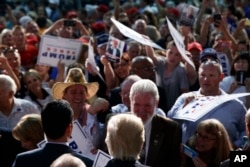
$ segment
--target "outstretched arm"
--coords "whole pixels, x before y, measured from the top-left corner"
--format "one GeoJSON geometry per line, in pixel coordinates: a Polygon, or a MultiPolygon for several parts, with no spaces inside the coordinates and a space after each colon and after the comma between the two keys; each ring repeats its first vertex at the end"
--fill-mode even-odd
{"type": "Polygon", "coordinates": [[[21,85],[17,75],[16,75],[9,64],[7,59],[3,54],[3,52],[0,56],[0,64],[1,64],[0,66],[3,71],[4,74],[5,72],[5,74],[10,76],[14,81],[16,83],[17,89],[18,91],[21,87],[21,85]]]}
{"type": "Polygon", "coordinates": [[[105,56],[103,56],[105,55],[101,56],[101,62],[104,66],[104,69],[105,79],[107,87],[109,90],[119,85],[119,83],[118,79],[115,74],[111,65],[111,64],[105,56]]]}

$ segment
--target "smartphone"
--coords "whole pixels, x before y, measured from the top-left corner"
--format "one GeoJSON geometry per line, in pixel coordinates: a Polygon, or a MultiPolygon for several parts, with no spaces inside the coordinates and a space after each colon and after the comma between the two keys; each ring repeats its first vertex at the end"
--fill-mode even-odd
{"type": "Polygon", "coordinates": [[[246,26],[250,27],[250,20],[248,18],[245,22],[245,26],[246,26]]]}
{"type": "Polygon", "coordinates": [[[236,79],[237,85],[245,85],[246,73],[246,71],[236,71],[236,79]]]}
{"type": "Polygon", "coordinates": [[[214,25],[215,27],[219,27],[219,23],[216,22],[219,20],[221,20],[221,14],[214,14],[213,17],[214,21],[214,25]]]}
{"type": "Polygon", "coordinates": [[[213,15],[214,21],[219,20],[221,20],[221,14],[215,14],[213,15]]]}
{"type": "Polygon", "coordinates": [[[198,152],[197,152],[189,147],[187,145],[183,144],[183,150],[184,154],[191,158],[194,158],[198,156],[198,152]]]}
{"type": "Polygon", "coordinates": [[[77,24],[76,23],[75,21],[70,19],[71,20],[64,20],[64,26],[69,27],[69,26],[73,27],[77,24]]]}

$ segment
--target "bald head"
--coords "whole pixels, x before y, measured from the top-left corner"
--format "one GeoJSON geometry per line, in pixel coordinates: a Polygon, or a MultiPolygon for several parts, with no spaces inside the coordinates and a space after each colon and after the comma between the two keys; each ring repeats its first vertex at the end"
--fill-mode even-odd
{"type": "Polygon", "coordinates": [[[131,64],[131,72],[139,76],[143,79],[149,79],[155,82],[156,76],[155,72],[155,68],[153,62],[151,58],[146,56],[138,56],[134,58],[133,57],[131,64]]]}

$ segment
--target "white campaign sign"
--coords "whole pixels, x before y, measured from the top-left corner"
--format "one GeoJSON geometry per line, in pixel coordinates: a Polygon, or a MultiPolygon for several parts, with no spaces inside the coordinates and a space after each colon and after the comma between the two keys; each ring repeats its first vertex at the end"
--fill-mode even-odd
{"type": "MultiPolygon", "coordinates": [[[[105,167],[109,160],[113,159],[112,158],[110,155],[100,150],[98,150],[98,151],[95,158],[93,165],[93,167],[105,167]]],[[[150,166],[143,165],[138,161],[135,162],[135,167],[148,167],[150,166]]]]}
{"type": "Polygon", "coordinates": [[[183,38],[181,35],[174,27],[167,17],[166,18],[168,25],[171,36],[172,36],[176,46],[181,55],[187,62],[188,63],[193,67],[195,68],[194,64],[186,54],[186,51],[184,43],[183,38]]]}
{"type": "Polygon", "coordinates": [[[44,64],[50,66],[57,67],[58,62],[60,59],[62,64],[63,63],[67,66],[75,62],[81,54],[82,44],[81,42],[76,40],[77,39],[70,39],[53,36],[47,35],[43,35],[45,36],[42,36],[39,48],[38,60],[38,64],[44,64]]]}
{"type": "Polygon", "coordinates": [[[93,167],[105,167],[108,162],[111,158],[112,157],[108,154],[107,154],[104,152],[100,150],[98,150],[98,151],[95,158],[93,165],[93,167]]]}
{"type": "MultiPolygon", "coordinates": [[[[94,147],[87,134],[83,128],[81,126],[77,120],[76,119],[73,123],[73,129],[71,137],[68,143],[69,143],[69,146],[75,151],[93,160],[95,159],[96,154],[93,154],[90,152],[94,147]]],[[[37,146],[40,147],[40,148],[45,146],[46,142],[45,140],[44,140],[37,144],[37,146]]]]}
{"type": "Polygon", "coordinates": [[[220,105],[221,104],[234,99],[237,98],[250,95],[250,93],[239,93],[237,94],[224,95],[216,96],[202,96],[195,99],[183,108],[184,109],[179,110],[173,118],[177,119],[186,120],[194,122],[202,117],[207,114],[213,109],[220,105]]]}
{"type": "Polygon", "coordinates": [[[97,68],[97,67],[94,56],[95,56],[94,53],[94,51],[92,50],[94,50],[91,44],[91,39],[90,42],[88,44],[88,61],[91,65],[93,69],[94,73],[95,73],[105,82],[104,78],[102,76],[97,68]]]}
{"type": "Polygon", "coordinates": [[[69,146],[73,149],[81,154],[82,154],[91,159],[94,160],[96,154],[92,154],[91,151],[94,147],[87,134],[87,133],[82,127],[76,119],[73,123],[73,126],[72,137],[69,142],[69,146]]]}
{"type": "Polygon", "coordinates": [[[145,37],[132,29],[124,25],[118,21],[113,18],[111,18],[111,20],[123,35],[132,39],[142,44],[151,46],[158,49],[163,50],[164,50],[163,48],[150,40],[145,38],[145,37]]]}

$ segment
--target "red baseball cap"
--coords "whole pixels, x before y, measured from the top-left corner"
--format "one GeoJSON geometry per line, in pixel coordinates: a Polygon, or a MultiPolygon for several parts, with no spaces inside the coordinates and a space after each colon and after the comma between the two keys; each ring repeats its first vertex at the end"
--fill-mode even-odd
{"type": "Polygon", "coordinates": [[[200,53],[203,49],[201,44],[197,42],[192,42],[188,44],[188,49],[187,50],[189,51],[193,49],[196,49],[200,51],[200,53]]]}
{"type": "Polygon", "coordinates": [[[101,4],[97,7],[97,11],[105,13],[108,12],[109,9],[107,8],[109,7],[103,4],[101,4]]]}

